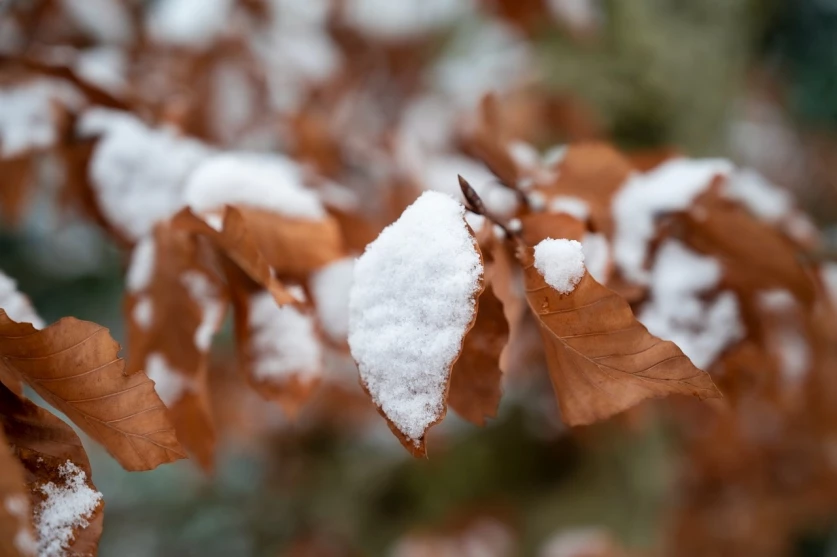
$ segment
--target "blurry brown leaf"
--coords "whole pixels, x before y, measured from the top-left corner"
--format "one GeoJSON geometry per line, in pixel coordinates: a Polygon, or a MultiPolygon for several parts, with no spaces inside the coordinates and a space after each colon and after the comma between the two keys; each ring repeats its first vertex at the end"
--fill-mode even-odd
{"type": "Polygon", "coordinates": [[[271,268],[249,230],[243,216],[237,209],[227,206],[224,212],[221,230],[217,230],[188,209],[184,209],[174,216],[172,221],[172,228],[186,230],[207,237],[228,258],[244,272],[249,279],[268,290],[279,305],[296,303],[297,301],[273,275],[271,268]]]}
{"type": "Polygon", "coordinates": [[[477,315],[473,327],[466,335],[463,341],[462,351],[452,370],[448,395],[448,403],[460,416],[477,425],[481,426],[485,424],[485,418],[495,418],[502,393],[502,371],[500,367],[500,356],[508,341],[509,329],[502,304],[495,294],[489,282],[479,297],[477,315]]]}
{"type": "Polygon", "coordinates": [[[32,184],[33,176],[33,160],[31,154],[24,154],[12,158],[0,159],[0,176],[2,176],[2,187],[0,187],[0,215],[8,225],[14,227],[20,222],[21,215],[26,201],[29,188],[32,184]]]}
{"type": "Polygon", "coordinates": [[[16,323],[0,310],[0,364],[29,384],[41,397],[63,413],[96,441],[100,442],[126,470],[147,470],[185,457],[177,440],[163,404],[155,392],[153,383],[142,373],[124,374],[125,362],[118,357],[119,345],[111,338],[106,329],[94,323],[66,317],[42,330],[36,330],[32,325],[16,323]]]}
{"type": "Polygon", "coordinates": [[[589,205],[590,220],[594,231],[605,233],[608,237],[612,237],[613,227],[610,204],[612,197],[634,169],[629,160],[612,147],[604,143],[583,143],[570,145],[558,168],[558,175],[554,182],[546,185],[536,185],[535,189],[546,198],[547,207],[552,199],[559,196],[567,196],[579,198],[589,205]]]}
{"type": "MultiPolygon", "coordinates": [[[[85,484],[90,490],[97,491],[92,482],[92,472],[87,455],[78,436],[66,423],[46,410],[0,386],[0,425],[25,469],[25,482],[31,493],[33,508],[37,511],[37,505],[47,498],[41,488],[50,482],[59,486],[66,483],[59,470],[68,461],[85,474],[85,484]]],[[[95,555],[102,531],[104,502],[99,501],[91,515],[86,517],[87,527],[73,527],[71,542],[65,547],[75,555],[95,555]]]]}
{"type": "Polygon", "coordinates": [[[336,220],[330,216],[318,221],[283,217],[269,211],[240,207],[239,211],[243,220],[265,258],[278,276],[290,275],[302,281],[312,271],[345,255],[339,226],[336,220]]]}
{"type": "Polygon", "coordinates": [[[788,290],[798,299],[808,305],[815,299],[815,285],[809,274],[800,262],[799,251],[793,243],[772,227],[753,216],[742,206],[723,197],[716,188],[711,188],[682,218],[682,239],[698,252],[719,258],[725,273],[724,281],[740,292],[751,293],[761,289],[783,288],[788,290]]]}
{"type": "Polygon", "coordinates": [[[535,245],[547,238],[557,239],[561,238],[581,241],[585,232],[585,227],[583,222],[565,213],[531,213],[521,217],[521,237],[526,245],[535,245]]]}
{"type": "MultiPolygon", "coordinates": [[[[205,470],[212,468],[215,440],[214,424],[210,415],[206,382],[207,370],[207,356],[212,337],[220,327],[228,304],[225,288],[218,273],[209,265],[208,252],[202,249],[201,239],[182,230],[177,230],[166,224],[155,226],[151,239],[145,240],[153,243],[153,261],[135,261],[136,265],[149,265],[150,282],[138,291],[128,291],[125,306],[127,319],[128,341],[127,373],[132,374],[143,368],[155,384],[156,390],[167,406],[179,440],[205,470]]],[[[128,275],[142,269],[131,268],[128,275]]]]}
{"type": "MultiPolygon", "coordinates": [[[[0,431],[0,504],[0,551],[0,555],[11,557],[21,557],[35,555],[34,548],[34,537],[31,518],[31,506],[29,494],[24,481],[24,472],[19,461],[14,456],[4,435],[0,431]]],[[[10,392],[5,387],[0,386],[0,390],[10,392]]]]}
{"type": "Polygon", "coordinates": [[[311,312],[300,307],[301,301],[279,307],[273,298],[236,267],[225,265],[234,311],[234,323],[239,364],[249,384],[264,398],[278,403],[290,418],[294,418],[320,385],[323,366],[320,341],[311,312]]]}
{"type": "Polygon", "coordinates": [[[527,299],[530,307],[539,319],[551,378],[560,404],[564,420],[570,425],[584,425],[608,418],[648,398],[677,394],[695,395],[703,399],[721,396],[708,374],[696,368],[675,344],[653,337],[635,318],[627,302],[615,293],[595,281],[587,271],[571,293],[564,296],[547,285],[543,277],[534,266],[534,257],[532,248],[520,248],[518,255],[524,267],[527,299]]]}

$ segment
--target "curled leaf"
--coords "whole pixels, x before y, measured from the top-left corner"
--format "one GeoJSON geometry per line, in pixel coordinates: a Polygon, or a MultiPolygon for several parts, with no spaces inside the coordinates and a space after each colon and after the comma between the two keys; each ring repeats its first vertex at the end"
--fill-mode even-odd
{"type": "Polygon", "coordinates": [[[119,345],[111,338],[106,329],[96,324],[70,317],[64,318],[42,330],[36,330],[32,325],[17,323],[0,310],[0,366],[30,385],[42,398],[59,410],[95,440],[101,443],[126,470],[147,470],[185,457],[176,437],[165,407],[155,391],[153,382],[142,373],[125,375],[125,361],[118,357],[119,345]]]}

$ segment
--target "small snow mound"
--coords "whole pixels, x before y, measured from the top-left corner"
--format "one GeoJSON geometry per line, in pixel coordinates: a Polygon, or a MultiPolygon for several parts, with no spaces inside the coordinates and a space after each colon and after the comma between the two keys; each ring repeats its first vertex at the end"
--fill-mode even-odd
{"type": "Polygon", "coordinates": [[[317,335],[313,318],[290,305],[279,307],[270,293],[264,291],[253,295],[250,300],[249,324],[252,330],[250,346],[253,359],[253,375],[258,379],[270,382],[280,382],[294,375],[302,379],[309,380],[319,377],[322,372],[322,348],[317,335]]]}
{"type": "Polygon", "coordinates": [[[184,196],[187,204],[196,212],[206,212],[228,205],[240,205],[271,211],[292,218],[315,220],[324,218],[326,213],[317,195],[304,187],[301,169],[290,160],[280,156],[251,153],[226,153],[212,157],[197,168],[186,183],[184,196]]]}
{"type": "Polygon", "coordinates": [[[43,328],[45,324],[40,317],[35,311],[29,299],[17,290],[17,284],[14,280],[0,272],[0,309],[4,310],[9,318],[19,323],[30,323],[37,329],[43,328]]]}
{"type": "Polygon", "coordinates": [[[417,444],[427,428],[442,415],[450,368],[459,353],[462,341],[474,317],[475,299],[480,289],[483,269],[481,258],[464,220],[464,207],[449,196],[438,192],[426,192],[407,209],[396,222],[387,227],[356,262],[353,285],[350,293],[349,344],[364,383],[373,400],[403,434],[417,444]]]}
{"type": "Polygon", "coordinates": [[[68,460],[58,468],[60,476],[63,481],[59,486],[50,481],[38,489],[47,497],[35,508],[34,519],[38,538],[38,556],[43,557],[56,557],[64,555],[73,539],[74,528],[86,528],[89,524],[89,520],[101,501],[102,495],[88,486],[86,472],[68,460]]]}
{"type": "Polygon", "coordinates": [[[352,283],[355,260],[351,258],[345,258],[336,261],[320,269],[314,273],[311,279],[311,288],[321,326],[330,339],[336,342],[345,342],[348,334],[349,312],[349,295],[352,283]]]}
{"type": "Polygon", "coordinates": [[[544,278],[547,284],[562,294],[570,294],[582,278],[585,272],[583,245],[579,242],[574,240],[546,238],[534,247],[535,261],[535,267],[544,278]]]}
{"type": "Polygon", "coordinates": [[[646,285],[650,280],[650,273],[645,267],[649,243],[655,234],[655,218],[664,214],[687,209],[697,197],[709,187],[715,176],[729,174],[733,168],[732,164],[724,159],[695,160],[682,158],[668,161],[648,172],[633,174],[617,193],[613,201],[613,213],[615,224],[614,253],[615,261],[624,276],[635,283],[646,285]]]}
{"type": "Polygon", "coordinates": [[[166,406],[170,406],[179,400],[190,387],[185,377],[179,372],[171,367],[164,355],[157,352],[149,354],[146,360],[145,373],[154,383],[157,394],[166,406]]]}

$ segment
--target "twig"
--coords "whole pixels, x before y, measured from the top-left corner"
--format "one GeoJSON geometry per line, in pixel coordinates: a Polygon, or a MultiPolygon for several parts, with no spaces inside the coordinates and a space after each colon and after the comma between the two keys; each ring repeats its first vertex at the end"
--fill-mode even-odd
{"type": "Polygon", "coordinates": [[[473,213],[484,217],[502,229],[508,238],[519,237],[519,231],[514,231],[509,228],[508,224],[503,222],[490,212],[486,208],[483,201],[470,184],[459,174],[458,178],[461,190],[466,201],[466,208],[473,213]]]}

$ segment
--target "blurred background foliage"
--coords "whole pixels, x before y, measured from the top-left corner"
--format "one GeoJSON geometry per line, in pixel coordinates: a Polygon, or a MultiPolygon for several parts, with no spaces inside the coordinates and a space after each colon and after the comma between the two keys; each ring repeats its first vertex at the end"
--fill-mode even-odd
{"type": "MultiPolygon", "coordinates": [[[[506,396],[499,417],[483,429],[445,422],[453,433],[437,443],[431,439],[429,460],[412,460],[380,422],[375,432],[361,439],[321,429],[293,426],[254,445],[227,439],[215,474],[206,477],[188,460],[147,473],[126,473],[96,445],[88,442],[97,484],[108,504],[100,556],[280,555],[291,541],[309,533],[327,537],[336,547],[352,547],[367,555],[382,555],[412,526],[439,524],[461,509],[496,506],[514,525],[527,555],[557,529],[588,525],[607,526],[629,547],[652,547],[658,542],[671,494],[675,438],[654,412],[651,427],[632,430],[622,423],[598,425],[574,437],[544,431],[533,416],[542,418],[543,409],[520,406],[524,397],[506,396]]],[[[735,134],[735,125],[748,115],[752,98],[770,99],[787,133],[796,139],[802,179],[787,184],[827,233],[837,220],[835,180],[837,113],[837,0],[609,0],[603,3],[605,20],[598,40],[578,40],[554,31],[536,32],[535,45],[550,88],[575,94],[590,103],[614,142],[626,148],[677,147],[690,154],[747,157],[747,142],[765,137],[735,134]]],[[[104,324],[117,339],[122,339],[123,254],[102,235],[65,227],[37,203],[23,228],[5,229],[0,237],[0,268],[17,279],[47,322],[68,314],[104,324]]],[[[837,555],[837,541],[828,524],[799,534],[798,556],[837,555]]],[[[216,342],[219,352],[232,350],[229,326],[216,342]]],[[[550,392],[545,376],[527,388],[550,392]]],[[[281,422],[280,410],[267,409],[281,422]]]]}

